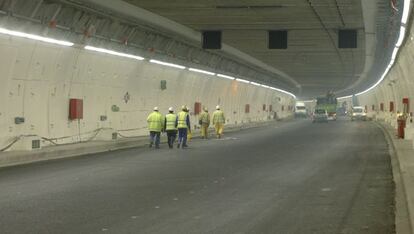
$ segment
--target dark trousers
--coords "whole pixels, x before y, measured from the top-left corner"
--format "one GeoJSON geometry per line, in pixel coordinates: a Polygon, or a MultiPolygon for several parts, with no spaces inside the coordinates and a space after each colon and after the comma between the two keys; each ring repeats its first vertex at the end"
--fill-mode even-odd
{"type": "Polygon", "coordinates": [[[187,145],[187,128],[179,128],[178,131],[178,144],[181,144],[182,142],[183,146],[187,145]]]}
{"type": "Polygon", "coordinates": [[[167,131],[168,144],[170,148],[172,148],[174,143],[177,136],[177,130],[167,130],[166,133],[167,131]]]}
{"type": "Polygon", "coordinates": [[[155,142],[155,146],[158,147],[159,147],[160,141],[160,134],[161,134],[160,132],[150,131],[150,146],[152,146],[155,142]]]}

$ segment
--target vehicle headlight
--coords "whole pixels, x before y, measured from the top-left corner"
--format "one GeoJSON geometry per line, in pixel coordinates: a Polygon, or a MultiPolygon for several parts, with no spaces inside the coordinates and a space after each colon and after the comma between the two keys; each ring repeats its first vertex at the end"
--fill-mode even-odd
{"type": "Polygon", "coordinates": [[[352,113],[352,116],[356,116],[356,113],[352,113]]]}

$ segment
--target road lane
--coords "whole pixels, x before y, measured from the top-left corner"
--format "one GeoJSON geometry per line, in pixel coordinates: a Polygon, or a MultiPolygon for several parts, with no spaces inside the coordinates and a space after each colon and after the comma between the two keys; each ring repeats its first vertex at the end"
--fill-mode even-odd
{"type": "Polygon", "coordinates": [[[314,124],[304,120],[227,134],[223,140],[193,141],[187,150],[170,149],[153,150],[145,148],[126,150],[76,158],[3,169],[0,170],[0,233],[252,233],[392,233],[394,224],[393,207],[393,183],[387,145],[380,129],[370,122],[353,122],[342,120],[325,124],[314,124]]]}

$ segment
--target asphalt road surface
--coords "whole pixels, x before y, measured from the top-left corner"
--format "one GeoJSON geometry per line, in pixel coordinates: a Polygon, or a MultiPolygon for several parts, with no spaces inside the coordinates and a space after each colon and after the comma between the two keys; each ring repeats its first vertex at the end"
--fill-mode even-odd
{"type": "Polygon", "coordinates": [[[285,123],[277,123],[273,126],[252,129],[227,134],[222,140],[195,140],[190,143],[190,148],[169,150],[164,144],[160,150],[145,148],[133,149],[9,168],[0,169],[0,233],[181,233],[374,233],[394,233],[394,215],[393,210],[394,190],[387,144],[382,132],[374,123],[340,120],[335,122],[312,124],[308,119],[285,123]]]}

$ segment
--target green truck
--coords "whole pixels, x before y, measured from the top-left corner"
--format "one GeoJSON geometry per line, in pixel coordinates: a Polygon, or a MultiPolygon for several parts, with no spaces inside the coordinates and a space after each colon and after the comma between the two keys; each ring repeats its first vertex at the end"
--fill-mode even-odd
{"type": "Polygon", "coordinates": [[[325,97],[318,97],[315,109],[322,109],[327,111],[329,120],[336,120],[337,116],[337,103],[338,105],[337,99],[332,93],[328,93],[325,97]]]}

